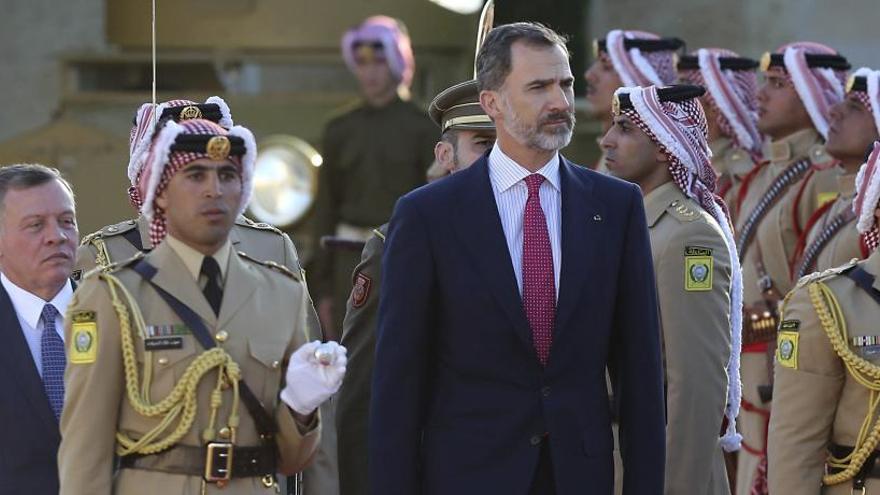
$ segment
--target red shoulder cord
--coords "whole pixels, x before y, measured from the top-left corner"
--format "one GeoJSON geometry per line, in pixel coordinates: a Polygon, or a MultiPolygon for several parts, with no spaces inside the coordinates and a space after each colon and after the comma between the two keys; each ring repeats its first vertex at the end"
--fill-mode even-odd
{"type": "Polygon", "coordinates": [[[800,235],[789,263],[790,278],[794,276],[795,269],[797,265],[804,253],[809,235],[813,228],[826,213],[830,210],[834,203],[834,201],[828,201],[813,213],[809,219],[804,230],[800,235]]]}
{"type": "Polygon", "coordinates": [[[736,200],[736,210],[740,215],[742,212],[742,204],[750,187],[750,184],[759,171],[771,162],[767,161],[764,161],[755,165],[755,166],[743,179],[736,200]]]}

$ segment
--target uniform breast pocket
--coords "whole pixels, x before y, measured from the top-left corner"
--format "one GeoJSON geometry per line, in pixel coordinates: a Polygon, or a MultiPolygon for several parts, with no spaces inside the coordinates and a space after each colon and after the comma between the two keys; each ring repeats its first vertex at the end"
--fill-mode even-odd
{"type": "Polygon", "coordinates": [[[201,353],[202,349],[192,334],[172,335],[157,337],[148,337],[142,341],[144,352],[139,355],[139,372],[142,376],[145,372],[145,364],[149,361],[152,369],[151,378],[152,383],[150,389],[153,400],[160,400],[170,393],[175,384],[181,379],[192,362],[201,353]]]}
{"type": "Polygon", "coordinates": [[[264,404],[273,404],[279,391],[282,377],[284,356],[288,342],[279,336],[278,338],[267,338],[263,335],[261,338],[251,337],[248,341],[249,358],[246,363],[242,363],[242,370],[244,378],[248,385],[259,397],[264,404]]]}

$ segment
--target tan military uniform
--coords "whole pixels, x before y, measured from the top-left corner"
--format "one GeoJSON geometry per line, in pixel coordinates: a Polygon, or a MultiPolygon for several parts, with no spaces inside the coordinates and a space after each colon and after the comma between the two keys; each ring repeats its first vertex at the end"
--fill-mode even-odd
{"type": "MultiPolygon", "coordinates": [[[[243,216],[239,216],[230,233],[230,240],[234,250],[243,252],[255,259],[275,262],[301,275],[302,285],[310,302],[307,309],[308,323],[307,331],[310,340],[321,339],[322,332],[314,307],[311,303],[305,277],[295,246],[287,234],[265,223],[256,223],[243,216]]],[[[149,234],[149,222],[142,215],[135,220],[127,220],[101,229],[84,237],[77,251],[75,271],[76,275],[83,275],[98,266],[104,267],[116,262],[129,259],[139,252],[141,247],[145,253],[153,248],[149,234]],[[141,246],[135,246],[127,237],[132,235],[136,231],[138,235],[133,236],[141,246]]]]}
{"type": "MultiPolygon", "coordinates": [[[[766,428],[771,404],[761,399],[759,387],[770,385],[772,364],[768,354],[768,342],[766,338],[751,344],[749,324],[753,314],[763,319],[767,308],[765,301],[775,310],[776,301],[793,287],[789,266],[800,233],[796,225],[803,229],[814,211],[824,202],[836,196],[838,168],[829,167],[807,173],[801,181],[790,186],[764,217],[744,255],[740,253],[743,271],[744,305],[743,353],[741,359],[743,406],[739,420],[740,430],[744,438],[744,447],[739,454],[736,488],[738,494],[748,495],[766,445],[766,428]],[[764,276],[773,283],[773,297],[767,296],[759,285],[764,276]],[[761,261],[764,269],[760,270],[761,261]]],[[[767,192],[773,181],[791,165],[809,155],[814,164],[827,164],[832,160],[825,152],[819,135],[814,129],[804,129],[781,140],[768,143],[765,154],[771,161],[762,166],[743,187],[747,188],[739,207],[737,235],[742,232],[744,223],[767,192]]],[[[766,331],[772,344],[775,321],[767,320],[766,331]]]]}
{"type": "Polygon", "coordinates": [[[369,494],[367,449],[371,383],[376,341],[376,330],[381,279],[381,265],[387,224],[376,230],[365,246],[359,263],[352,276],[352,292],[348,302],[343,328],[342,343],[348,350],[347,372],[338,396],[336,418],[337,424],[340,495],[369,494]]]}
{"type": "Polygon", "coordinates": [[[659,297],[667,392],[667,437],[666,494],[729,494],[729,487],[719,437],[726,403],[728,382],[726,368],[730,353],[730,328],[729,324],[731,265],[723,233],[718,223],[695,202],[685,196],[676,184],[670,180],[644,197],[659,297]]]}
{"type": "MultiPolygon", "coordinates": [[[[789,297],[784,309],[779,334],[774,389],[774,409],[769,431],[769,488],[771,494],[804,494],[849,495],[853,493],[880,494],[880,479],[869,475],[863,492],[849,481],[823,486],[823,477],[829,464],[829,447],[835,445],[850,448],[861,445],[860,430],[876,435],[876,415],[871,408],[871,402],[877,400],[880,389],[880,327],[876,324],[880,316],[880,304],[841,272],[851,267],[851,263],[840,268],[805,277],[789,297]],[[821,314],[835,317],[820,319],[821,314]],[[870,418],[865,426],[866,415],[870,418]]],[[[858,265],[875,277],[880,276],[880,253],[876,252],[858,265]]],[[[875,278],[872,291],[880,289],[880,278],[875,278]]],[[[867,445],[867,453],[878,447],[867,445]]]]}
{"type": "Polygon", "coordinates": [[[719,176],[717,193],[722,197],[728,207],[732,220],[736,223],[737,219],[736,202],[743,179],[756,165],[747,152],[734,146],[732,140],[724,136],[711,142],[710,147],[713,153],[712,164],[719,176]]]}
{"type": "MultiPolygon", "coordinates": [[[[176,461],[148,455],[159,463],[155,470],[122,469],[112,477],[114,455],[121,448],[118,433],[136,440],[155,427],[163,416],[148,417],[136,408],[135,403],[160,403],[185,377],[185,372],[204,351],[190,331],[164,301],[129,265],[111,271],[122,287],[110,284],[104,274],[87,277],[75,294],[68,311],[65,331],[69,360],[66,378],[66,402],[61,421],[62,442],[58,456],[62,495],[137,494],[169,493],[180,494],[199,494],[202,487],[202,476],[166,473],[176,461]],[[124,365],[127,336],[133,339],[132,361],[124,365]],[[164,347],[144,348],[162,338],[169,339],[164,347]],[[138,314],[142,315],[144,328],[137,328],[138,314]],[[121,309],[131,316],[120,319],[121,309]],[[121,321],[133,326],[127,332],[121,321]]],[[[309,303],[300,274],[254,262],[233,252],[228,255],[220,317],[213,313],[195,278],[186,253],[174,249],[166,240],[143,258],[158,270],[152,281],[192,309],[215,336],[217,343],[239,367],[243,378],[275,420],[277,428],[278,471],[288,474],[302,469],[314,453],[320,436],[317,423],[298,426],[289,408],[278,400],[288,356],[308,339],[304,331],[309,303]]],[[[212,425],[211,397],[219,385],[217,369],[212,369],[196,384],[194,420],[174,446],[202,447],[205,429],[213,425],[213,439],[230,439],[231,413],[237,412],[241,421],[233,439],[237,447],[259,447],[260,441],[254,421],[242,403],[233,409],[233,387],[224,386],[219,389],[220,405],[212,425]]],[[[223,490],[209,484],[206,493],[240,494],[275,493],[260,477],[233,478],[223,490]]],[[[160,434],[160,439],[177,428],[179,417],[160,434]]]]}
{"type": "MultiPolygon", "coordinates": [[[[838,218],[847,218],[848,220],[835,234],[828,239],[815,257],[813,269],[803,273],[806,275],[813,271],[821,271],[839,266],[852,259],[863,257],[860,238],[856,228],[856,219],[852,211],[853,199],[855,195],[855,173],[838,176],[838,197],[826,212],[815,221],[812,227],[806,234],[806,240],[803,251],[808,253],[833,221],[838,218]]],[[[800,265],[802,260],[798,260],[795,269],[800,265]]]]}

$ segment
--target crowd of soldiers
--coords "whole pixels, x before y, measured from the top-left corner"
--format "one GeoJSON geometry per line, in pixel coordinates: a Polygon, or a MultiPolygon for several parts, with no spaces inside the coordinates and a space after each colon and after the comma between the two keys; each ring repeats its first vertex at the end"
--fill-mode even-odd
{"type": "MultiPolygon", "coordinates": [[[[250,132],[235,124],[224,100],[173,100],[137,109],[130,140],[129,197],[138,215],[83,237],[72,278],[80,282],[64,317],[67,368],[62,407],[53,403],[62,436],[58,458],[61,493],[257,493],[278,488],[277,477],[307,470],[301,487],[309,494],[369,494],[368,419],[385,235],[395,200],[410,190],[468,167],[493,147],[496,127],[481,105],[478,80],[465,80],[438,93],[425,112],[408,98],[416,61],[404,25],[395,19],[377,15],[346,33],[342,45],[343,58],[360,83],[364,102],[329,122],[324,137],[315,237],[331,235],[366,243],[362,253],[324,249],[310,268],[309,286],[292,240],[284,233],[243,216],[249,197],[257,146],[250,132]],[[223,200],[206,211],[192,204],[201,187],[216,188],[223,200]],[[208,227],[195,229],[194,215],[208,216],[208,227]]],[[[666,396],[666,494],[725,494],[880,493],[878,402],[880,398],[880,331],[871,322],[880,309],[880,226],[880,71],[857,69],[832,48],[813,42],[789,43],[754,60],[726,49],[704,48],[682,55],[683,40],[637,31],[614,30],[594,42],[594,61],[586,72],[587,98],[603,129],[600,161],[589,167],[641,186],[657,284],[666,396]]],[[[621,462],[617,462],[617,491],[622,491],[621,462]]]]}

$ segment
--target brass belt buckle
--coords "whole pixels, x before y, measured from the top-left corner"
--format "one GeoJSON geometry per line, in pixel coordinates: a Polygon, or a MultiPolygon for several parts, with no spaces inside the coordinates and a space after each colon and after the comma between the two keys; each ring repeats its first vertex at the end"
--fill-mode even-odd
{"type": "Polygon", "coordinates": [[[233,458],[234,448],[232,443],[228,442],[209,442],[206,446],[206,457],[204,478],[207,482],[224,484],[230,480],[232,475],[233,458]]]}

